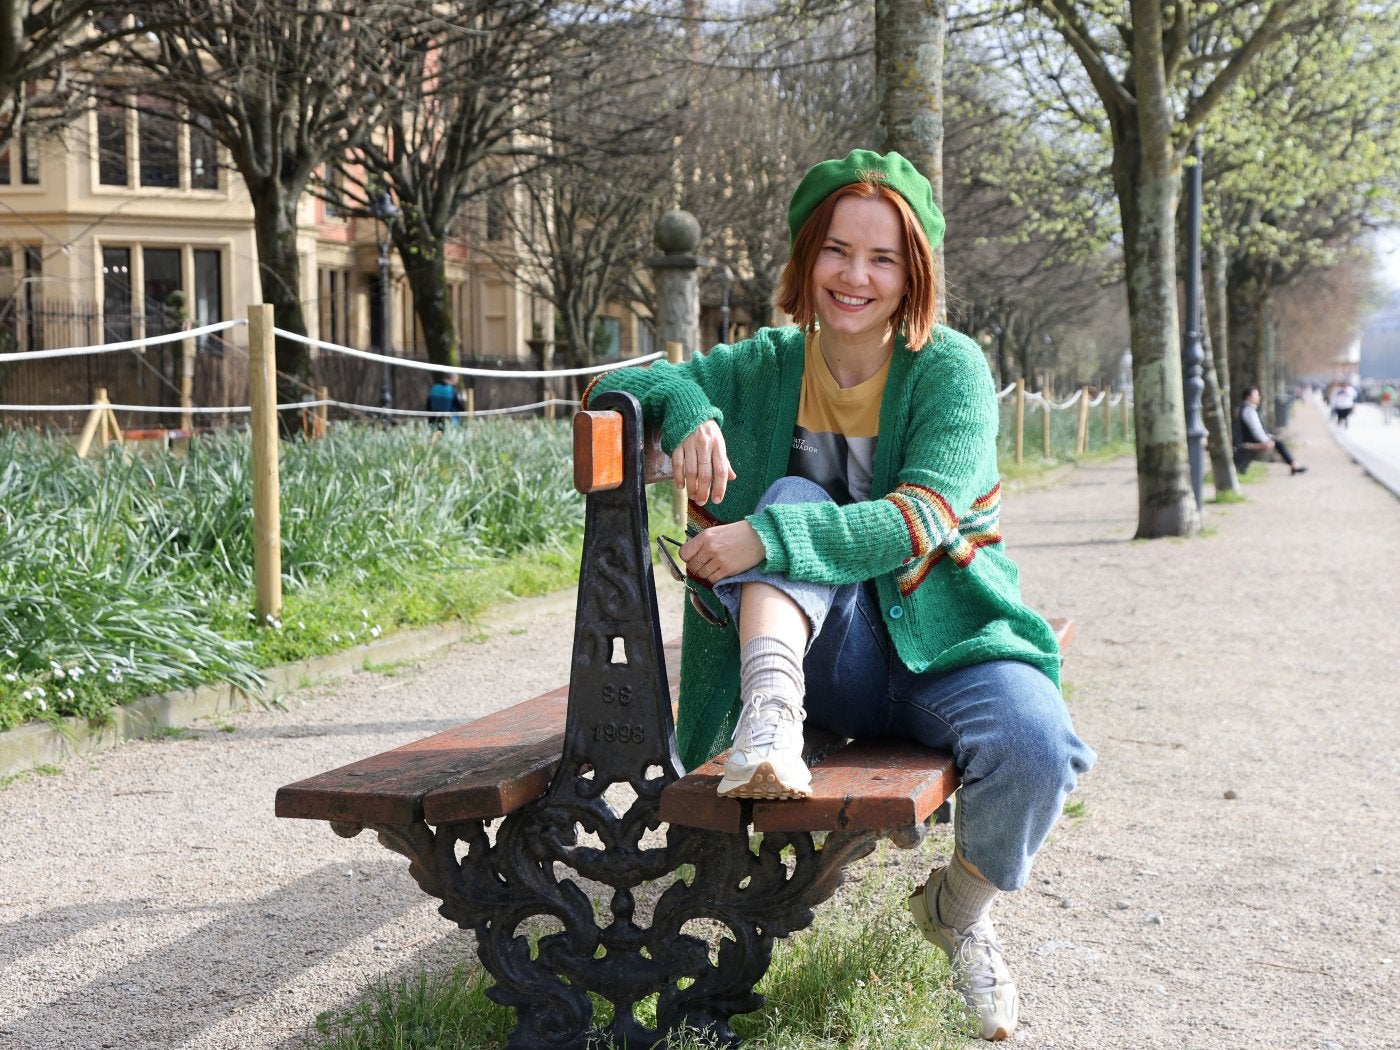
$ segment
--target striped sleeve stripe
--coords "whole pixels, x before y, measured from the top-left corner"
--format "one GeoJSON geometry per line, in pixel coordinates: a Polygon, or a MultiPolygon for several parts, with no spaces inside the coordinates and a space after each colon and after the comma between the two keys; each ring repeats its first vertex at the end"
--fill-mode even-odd
{"type": "Polygon", "coordinates": [[[925,486],[902,484],[886,498],[898,508],[910,535],[913,555],[895,575],[902,595],[907,596],[919,587],[935,565],[947,556],[960,566],[969,565],[979,548],[1002,541],[999,525],[1000,485],[974,500],[967,516],[959,519],[941,494],[925,486]]]}

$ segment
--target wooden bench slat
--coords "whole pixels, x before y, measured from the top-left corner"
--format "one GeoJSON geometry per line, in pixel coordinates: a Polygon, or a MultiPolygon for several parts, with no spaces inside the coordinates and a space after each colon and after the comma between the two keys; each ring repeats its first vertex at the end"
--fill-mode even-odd
{"type": "Polygon", "coordinates": [[[958,785],[952,757],[904,740],[853,741],[812,763],[812,794],[808,799],[745,802],[716,795],[728,752],[722,753],[662,791],[661,818],[671,823],[739,834],[748,830],[751,821],[753,831],[792,831],[875,830],[915,826],[934,812],[958,785]]]}
{"type": "MultiPolygon", "coordinates": [[[[276,796],[276,816],[365,824],[406,824],[422,819],[433,825],[504,816],[538,798],[547,788],[561,758],[567,709],[567,684],[529,700],[435,735],[280,788],[276,796]]],[[[677,683],[681,642],[677,639],[665,644],[664,653],[670,682],[677,683]]]]}
{"type": "Polygon", "coordinates": [[[424,800],[432,793],[450,787],[468,800],[457,819],[500,817],[510,810],[502,808],[538,783],[526,802],[542,793],[558,763],[562,749],[568,690],[562,686],[528,701],[421,740],[278,789],[275,813],[280,816],[367,824],[407,824],[425,818],[424,800]]]}

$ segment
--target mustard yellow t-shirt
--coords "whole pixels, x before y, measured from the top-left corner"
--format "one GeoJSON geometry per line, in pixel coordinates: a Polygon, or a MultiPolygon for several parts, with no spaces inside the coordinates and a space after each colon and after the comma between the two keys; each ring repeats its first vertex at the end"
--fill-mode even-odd
{"type": "Polygon", "coordinates": [[[855,387],[839,388],[819,348],[819,333],[807,339],[802,388],[788,466],[789,475],[804,477],[822,486],[838,504],[869,500],[879,424],[880,408],[889,367],[888,360],[877,373],[855,387]]]}

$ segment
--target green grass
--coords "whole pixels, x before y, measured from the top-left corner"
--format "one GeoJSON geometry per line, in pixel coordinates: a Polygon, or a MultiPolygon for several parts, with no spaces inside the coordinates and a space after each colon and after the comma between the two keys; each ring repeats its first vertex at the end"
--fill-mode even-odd
{"type": "Polygon", "coordinates": [[[323,441],[286,443],[281,451],[284,611],[277,622],[257,623],[253,613],[251,470],[246,437],[236,434],[201,439],[188,450],[127,457],[115,448],[93,460],[78,460],[63,442],[23,432],[0,431],[0,697],[0,730],[31,720],[77,715],[101,724],[116,703],[204,682],[224,682],[255,692],[263,667],[344,649],[398,629],[473,617],[502,600],[564,587],[576,580],[584,503],[569,481],[570,433],[566,423],[493,420],[454,429],[435,442],[424,428],[339,428],[323,441]]]}
{"type": "MultiPolygon", "coordinates": [[[[802,1050],[848,1048],[904,1050],[967,1046],[970,1032],[960,998],[951,990],[946,960],[916,933],[902,905],[906,888],[897,877],[871,878],[819,909],[812,927],[776,943],[772,965],[757,989],[768,998],[762,1010],[733,1018],[733,1026],[749,1050],[802,1050]]],[[[460,965],[448,973],[423,972],[375,985],[360,1001],[344,1009],[320,1013],[307,1032],[305,1044],[311,1050],[426,1050],[436,1047],[484,1050],[502,1047],[515,1022],[513,1010],[493,1003],[485,994],[491,982],[477,966],[460,965]]],[[[666,1050],[696,1050],[705,1045],[692,1037],[670,1041],[666,1050]]]]}

